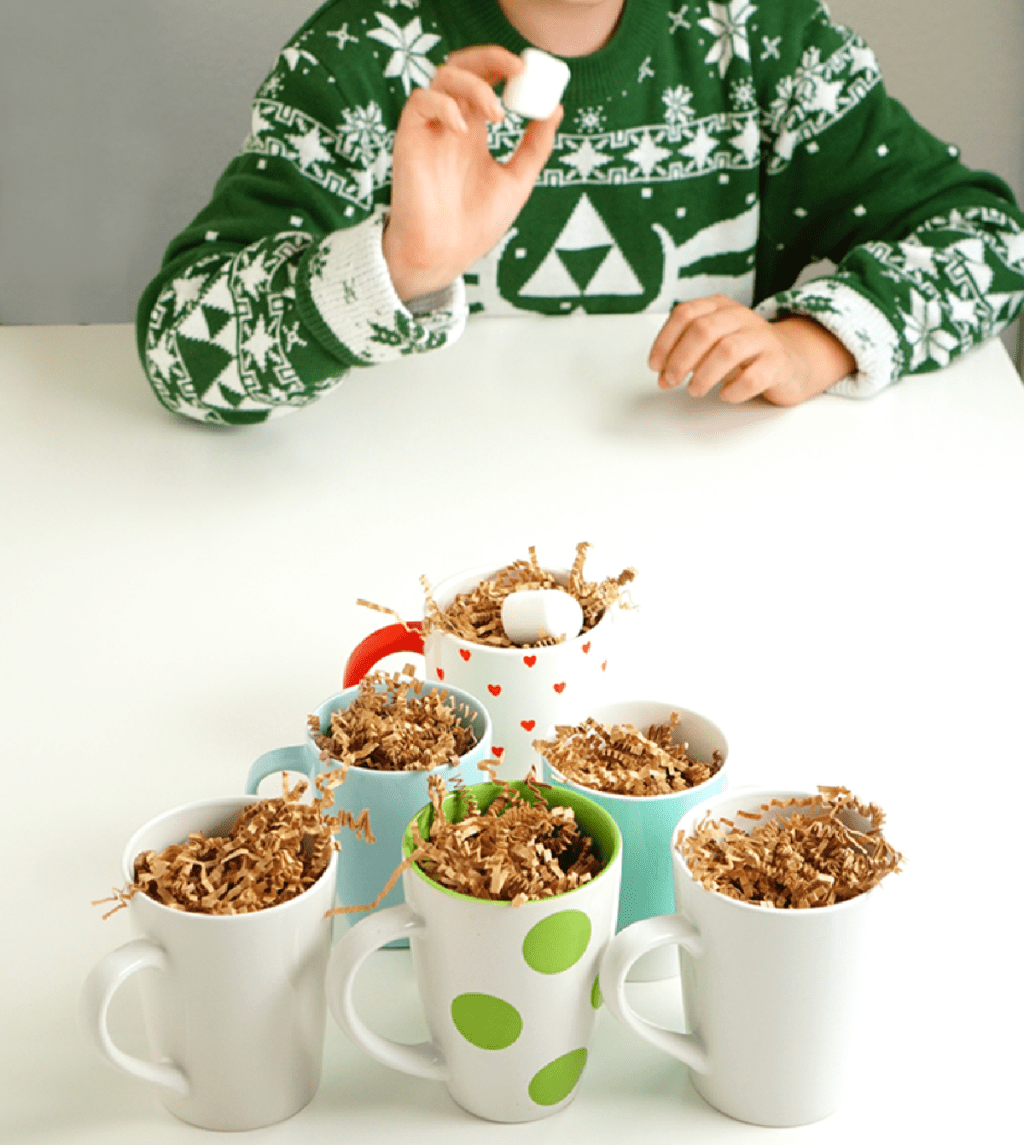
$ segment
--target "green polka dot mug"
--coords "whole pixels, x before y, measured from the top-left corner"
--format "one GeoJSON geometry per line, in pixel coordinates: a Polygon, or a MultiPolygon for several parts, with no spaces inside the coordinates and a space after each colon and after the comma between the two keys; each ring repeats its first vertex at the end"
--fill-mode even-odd
{"type": "MultiPolygon", "coordinates": [[[[405,903],[367,918],[344,935],[334,949],[327,975],[328,1006],[336,1021],[355,1043],[389,1067],[444,1083],[453,1099],[470,1114],[506,1123],[536,1120],[558,1111],[572,1100],[585,1067],[600,997],[597,978],[602,953],[614,934],[621,872],[621,837],[614,820],[591,800],[575,792],[547,788],[543,796],[550,806],[569,806],[606,865],[594,879],[570,892],[513,907],[510,903],[477,899],[441,887],[415,865],[404,872],[405,903]],[[401,937],[408,937],[430,1040],[417,1045],[396,1044],[372,1031],[357,1014],[354,998],[358,969],[374,951],[401,937]]],[[[496,784],[481,784],[469,788],[482,810],[501,792],[496,784]]],[[[444,803],[446,816],[457,821],[465,798],[457,794],[444,803]]],[[[415,818],[423,837],[427,836],[434,810],[428,805],[415,818]]],[[[402,846],[406,858],[415,850],[410,823],[402,846]]],[[[535,797],[523,783],[511,784],[532,801],[535,797]]]]}

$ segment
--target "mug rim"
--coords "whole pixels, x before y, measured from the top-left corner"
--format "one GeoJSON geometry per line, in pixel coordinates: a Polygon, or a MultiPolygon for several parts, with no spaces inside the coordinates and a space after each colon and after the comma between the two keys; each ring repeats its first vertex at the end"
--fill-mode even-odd
{"type": "Polygon", "coordinates": [[[727,766],[728,759],[706,780],[701,784],[675,791],[658,793],[650,795],[632,795],[616,792],[609,792],[596,788],[592,788],[567,778],[560,772],[542,755],[545,765],[556,778],[558,783],[586,795],[594,795],[610,800],[652,803],[656,801],[667,801],[676,798],[689,796],[700,791],[723,775],[727,766]]]}
{"type": "MultiPolygon", "coordinates": [[[[263,909],[232,914],[216,914],[179,910],[161,903],[142,892],[137,892],[129,903],[129,907],[138,900],[145,900],[145,909],[152,908],[174,917],[196,920],[196,926],[217,923],[245,923],[255,918],[286,909],[305,899],[328,878],[333,878],[337,869],[339,851],[332,846],[328,864],[314,883],[293,898],[263,909]]],[[[196,801],[173,808],[151,818],[131,835],[122,853],[121,866],[125,880],[129,885],[134,882],[134,860],[143,849],[135,842],[139,837],[172,817],[188,813],[195,814],[207,809],[223,808],[226,815],[235,807],[239,814],[246,806],[266,801],[266,797],[251,795],[215,797],[196,801]]]]}
{"type": "Polygon", "coordinates": [[[679,833],[685,830],[684,823],[689,819],[708,815],[712,817],[715,805],[730,799],[749,797],[760,804],[774,799],[805,798],[820,794],[816,792],[769,787],[763,788],[735,789],[713,796],[685,812],[672,830],[670,846],[674,865],[697,891],[712,897],[714,901],[739,909],[756,912],[759,916],[781,918],[792,917],[813,918],[856,907],[881,889],[881,883],[844,901],[825,906],[804,908],[766,908],[761,904],[733,898],[716,890],[707,888],[693,877],[678,843],[679,833]]]}
{"type": "MultiPolygon", "coordinates": [[[[443,638],[473,650],[482,650],[499,655],[523,654],[524,648],[528,654],[549,654],[558,649],[569,648],[588,639],[612,617],[615,604],[605,610],[601,617],[591,628],[583,630],[575,637],[550,645],[531,646],[527,645],[500,646],[469,640],[435,628],[424,634],[424,642],[434,637],[443,638]]],[[[472,580],[475,587],[488,577],[509,567],[507,563],[498,565],[490,564],[475,567],[446,577],[430,590],[432,598],[440,605],[438,599],[441,590],[451,582],[472,580]]],[[[542,570],[567,582],[571,568],[542,566],[542,570]]]]}
{"type": "MultiPolygon", "coordinates": [[[[539,899],[528,899],[522,906],[560,901],[597,883],[621,858],[623,848],[621,830],[608,811],[586,796],[571,792],[564,792],[574,798],[566,804],[577,811],[574,801],[581,801],[589,806],[611,831],[612,851],[597,875],[580,886],[539,899]]],[[[453,890],[433,880],[417,863],[413,862],[407,870],[413,872],[433,890],[463,901],[497,907],[511,907],[511,900],[484,899],[453,890]]],[[[425,814],[434,810],[429,802],[411,819],[403,834],[402,849],[402,861],[410,858],[412,837],[411,828],[425,814]]],[[[461,789],[446,796],[445,803],[463,792],[477,792],[483,789],[495,789],[492,798],[488,800],[487,807],[502,792],[502,784],[488,781],[461,789]]],[[[521,792],[529,788],[524,780],[509,781],[508,786],[521,792]]],[[[554,787],[549,788],[553,791],[559,791],[554,787]]]]}
{"type": "MultiPolygon", "coordinates": [[[[442,690],[453,694],[467,706],[474,715],[482,719],[483,727],[476,743],[454,763],[442,763],[428,769],[381,769],[349,764],[349,770],[356,770],[367,775],[402,777],[412,774],[432,775],[455,770],[463,766],[467,757],[479,748],[490,732],[493,738],[493,721],[485,705],[476,697],[465,690],[438,680],[422,680],[423,690],[442,690]]],[[[335,694],[316,707],[314,714],[319,717],[323,729],[323,709],[343,697],[359,691],[361,684],[356,684],[335,694]]],[[[307,724],[304,742],[315,752],[320,763],[324,763],[312,738],[312,731],[307,724]]],[[[324,767],[325,772],[335,768],[335,763],[324,767]]],[[[333,707],[328,714],[345,709],[333,707]]]]}
{"type": "MultiPolygon", "coordinates": [[[[595,710],[613,707],[644,704],[652,704],[666,707],[682,716],[693,716],[710,726],[721,738],[726,747],[725,755],[719,768],[701,784],[680,790],[652,795],[631,795],[592,788],[566,777],[551,763],[543,752],[537,751],[547,768],[557,777],[559,782],[587,794],[592,793],[611,800],[649,801],[670,799],[698,792],[716,780],[725,773],[729,763],[729,744],[724,734],[716,723],[701,713],[681,706],[672,701],[654,698],[642,699],[611,700],[594,706],[595,710]]],[[[545,736],[552,734],[555,728],[549,728],[545,736]]],[[[585,714],[580,719],[596,718],[585,714]]]]}

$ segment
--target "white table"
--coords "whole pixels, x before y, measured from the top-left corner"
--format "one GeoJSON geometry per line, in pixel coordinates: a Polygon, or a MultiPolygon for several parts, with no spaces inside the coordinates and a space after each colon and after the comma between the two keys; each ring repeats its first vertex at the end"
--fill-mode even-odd
{"type": "MultiPolygon", "coordinates": [[[[128,327],[0,329],[0,559],[3,611],[0,717],[5,734],[0,967],[0,1136],[5,1142],[155,1145],[209,1139],[169,1117],[151,1093],[91,1055],[75,1027],[78,989],[95,960],[129,936],[123,914],[104,923],[90,903],[113,884],[126,837],[153,814],[193,800],[240,790],[250,761],[269,747],[299,740],[307,712],[338,688],[347,651],[383,619],[354,604],[360,595],[417,617],[423,599],[418,580],[538,551],[544,564],[568,563],[577,540],[592,540],[591,574],[637,567],[632,664],[614,682],[621,693],[666,695],[710,716],[727,732],[734,783],[845,784],[889,811],[889,837],[908,857],[907,871],[884,886],[852,1095],[843,1112],[805,1130],[762,1130],[725,1119],[697,1098],[682,1067],[635,1039],[602,1010],[587,1072],[569,1109],[528,1127],[493,1127],[459,1111],[439,1086],[394,1074],[363,1055],[329,1021],[323,1086],[311,1105],[288,1123],[251,1135],[259,1141],[469,1142],[675,1140],[842,1142],[997,1138],[1019,1092],[1021,1001],[1016,879],[1021,778],[1021,506],[1024,501],[1024,390],[998,342],[939,375],[905,381],[866,404],[826,396],[791,411],[659,393],[643,362],[657,325],[653,318],[480,321],[453,350],[353,376],[318,406],[257,429],[223,432],[174,420],[147,393],[128,327]]],[[[366,971],[369,1016],[394,1037],[422,1033],[406,952],[382,952],[366,971]]],[[[632,986],[638,1006],[670,1020],[680,1011],[675,983],[632,986]]],[[[119,1001],[114,1021],[125,1048],[143,1051],[141,1021],[129,997],[119,1001]]]]}

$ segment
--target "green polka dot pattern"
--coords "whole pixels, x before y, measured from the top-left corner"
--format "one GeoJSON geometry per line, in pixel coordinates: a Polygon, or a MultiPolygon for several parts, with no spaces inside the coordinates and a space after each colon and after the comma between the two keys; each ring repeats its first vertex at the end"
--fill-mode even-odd
{"type": "Polygon", "coordinates": [[[598,1010],[602,1004],[603,1000],[600,987],[599,977],[595,977],[590,996],[590,1002],[593,1009],[598,1010]]]}
{"type": "Polygon", "coordinates": [[[588,946],[591,935],[591,924],[587,913],[575,910],[565,910],[549,916],[531,928],[523,942],[523,956],[528,965],[537,972],[545,974],[555,974],[563,972],[572,966],[581,958],[588,946]]]}
{"type": "Polygon", "coordinates": [[[523,1025],[521,1016],[515,1007],[502,999],[486,994],[468,993],[457,996],[451,1003],[451,1017],[460,1034],[470,1043],[484,1050],[500,1050],[512,1045],[520,1035],[523,1025]]]}
{"type": "Polygon", "coordinates": [[[569,1096],[579,1080],[587,1059],[587,1049],[580,1048],[559,1057],[540,1070],[533,1078],[528,1089],[530,1098],[538,1105],[548,1106],[557,1104],[569,1096]]]}

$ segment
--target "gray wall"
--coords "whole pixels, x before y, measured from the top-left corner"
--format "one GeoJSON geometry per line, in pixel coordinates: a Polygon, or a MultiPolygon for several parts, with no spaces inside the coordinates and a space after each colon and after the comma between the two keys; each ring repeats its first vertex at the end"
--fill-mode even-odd
{"type": "MultiPolygon", "coordinates": [[[[317,5],[315,0],[0,0],[0,321],[8,323],[89,323],[130,321],[138,295],[155,270],[167,241],[204,204],[213,182],[247,134],[249,101],[283,43],[317,5]]],[[[931,131],[960,145],[967,163],[996,171],[1024,198],[1024,2],[1007,0],[833,0],[833,15],[861,31],[878,54],[889,87],[931,131]]]]}

